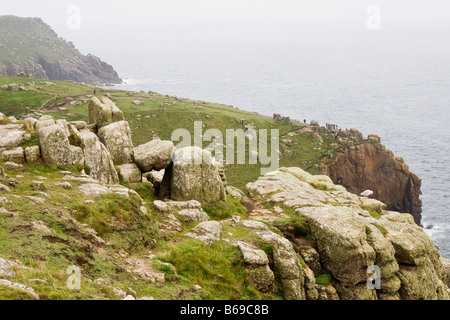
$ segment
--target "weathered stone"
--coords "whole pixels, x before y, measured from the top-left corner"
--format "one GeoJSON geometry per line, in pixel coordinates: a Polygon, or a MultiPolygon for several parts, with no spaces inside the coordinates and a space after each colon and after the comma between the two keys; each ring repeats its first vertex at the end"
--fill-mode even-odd
{"type": "Polygon", "coordinates": [[[137,165],[133,163],[128,163],[130,164],[124,164],[119,166],[119,175],[124,183],[137,183],[141,182],[142,178],[140,169],[137,165]]]}
{"type": "Polygon", "coordinates": [[[62,182],[60,183],[56,183],[55,186],[60,187],[67,190],[71,190],[72,189],[72,185],[68,182],[62,182]]]}
{"type": "Polygon", "coordinates": [[[8,192],[12,192],[11,191],[9,187],[5,185],[0,183],[0,191],[10,193],[8,192]]]}
{"type": "Polygon", "coordinates": [[[0,125],[0,148],[12,149],[17,147],[20,146],[24,139],[23,138],[24,133],[25,135],[25,131],[21,130],[22,126],[14,124],[9,124],[5,125],[0,125]]]}
{"type": "Polygon", "coordinates": [[[300,254],[305,262],[311,270],[312,270],[314,274],[318,275],[322,272],[322,267],[320,261],[320,256],[316,249],[315,249],[311,247],[303,247],[301,248],[300,249],[300,254]]]}
{"type": "Polygon", "coordinates": [[[145,172],[151,171],[152,169],[159,170],[167,168],[172,162],[172,154],[174,147],[173,141],[164,141],[156,139],[135,148],[133,155],[135,163],[145,172]]]}
{"type": "Polygon", "coordinates": [[[220,239],[223,229],[222,225],[216,221],[206,221],[200,223],[195,227],[188,233],[184,235],[198,240],[208,245],[212,244],[215,241],[221,240],[220,239]]]}
{"type": "Polygon", "coordinates": [[[25,158],[27,162],[32,163],[38,161],[40,157],[40,150],[39,146],[31,146],[26,148],[25,149],[25,158]]]}
{"type": "Polygon", "coordinates": [[[378,300],[376,290],[370,289],[367,287],[366,283],[358,284],[353,286],[349,285],[344,285],[340,282],[336,281],[334,285],[338,293],[340,300],[378,300]]]}
{"type": "Polygon", "coordinates": [[[36,125],[38,122],[38,120],[34,118],[26,118],[24,119],[25,129],[27,131],[35,131],[36,129],[36,125]]]}
{"type": "Polygon", "coordinates": [[[131,131],[128,122],[124,121],[121,121],[112,123],[101,128],[98,132],[98,136],[100,140],[106,147],[110,153],[112,157],[113,162],[118,165],[132,162],[133,142],[132,144],[131,131]]]}
{"type": "Polygon", "coordinates": [[[314,273],[310,268],[306,267],[305,269],[304,267],[305,279],[305,291],[307,300],[318,300],[319,296],[318,290],[316,289],[315,284],[315,277],[314,273]]]}
{"type": "Polygon", "coordinates": [[[14,171],[23,169],[23,165],[8,161],[4,165],[4,169],[8,171],[14,171]]]}
{"type": "Polygon", "coordinates": [[[25,158],[24,151],[22,147],[18,147],[13,149],[3,151],[2,156],[5,159],[12,161],[21,163],[24,162],[25,158]]]}
{"type": "Polygon", "coordinates": [[[12,261],[7,260],[2,258],[0,258],[0,278],[7,278],[5,277],[11,278],[15,278],[16,276],[15,272],[14,272],[13,268],[16,264],[12,261]]]}
{"type": "Polygon", "coordinates": [[[79,186],[80,193],[81,192],[86,195],[91,196],[98,196],[102,194],[110,194],[111,192],[112,191],[108,188],[104,186],[98,185],[100,184],[83,184],[79,186]]]}
{"type": "Polygon", "coordinates": [[[201,209],[184,209],[179,211],[178,210],[178,214],[184,217],[185,217],[186,222],[193,221],[209,221],[210,219],[208,215],[201,209]]]}
{"type": "Polygon", "coordinates": [[[265,292],[269,291],[273,284],[274,280],[274,275],[267,263],[263,265],[251,265],[247,267],[247,280],[249,285],[260,291],[265,292]]]}
{"type": "Polygon", "coordinates": [[[96,135],[88,130],[81,130],[78,135],[80,139],[83,150],[84,160],[86,165],[90,168],[90,176],[104,183],[113,184],[118,183],[119,179],[110,154],[106,147],[102,144],[96,135]]]}
{"type": "Polygon", "coordinates": [[[84,160],[83,151],[80,147],[71,145],[69,142],[69,137],[65,129],[61,125],[56,124],[45,127],[39,129],[39,141],[40,141],[42,157],[46,162],[61,165],[71,165],[75,164],[84,165],[84,160]]]}
{"type": "Polygon", "coordinates": [[[226,193],[236,199],[240,199],[240,198],[244,197],[244,193],[239,189],[232,186],[227,186],[226,189],[226,193]]]}
{"type": "Polygon", "coordinates": [[[155,200],[153,203],[156,209],[157,209],[161,212],[168,213],[168,212],[179,211],[186,209],[201,209],[201,203],[195,200],[185,201],[165,201],[155,200]]]}
{"type": "Polygon", "coordinates": [[[122,121],[124,120],[123,112],[115,105],[115,103],[108,98],[104,96],[99,99],[96,97],[92,97],[89,106],[89,123],[91,124],[96,123],[99,129],[112,123],[122,121]]]}
{"type": "Polygon", "coordinates": [[[37,230],[41,231],[45,233],[51,233],[52,231],[46,226],[44,222],[40,221],[34,221],[32,222],[31,223],[32,227],[37,230]]]}
{"type": "Polygon", "coordinates": [[[259,249],[254,246],[239,240],[237,244],[243,254],[244,260],[247,264],[254,265],[264,265],[268,264],[269,261],[267,256],[265,252],[259,249]]]}
{"type": "Polygon", "coordinates": [[[196,147],[187,147],[175,151],[174,156],[174,161],[172,169],[171,192],[171,198],[175,200],[187,200],[194,199],[199,201],[203,204],[210,204],[225,200],[225,190],[223,185],[215,163],[209,151],[196,147]]]}
{"type": "Polygon", "coordinates": [[[47,190],[46,186],[45,186],[44,182],[38,181],[33,181],[30,185],[31,188],[36,191],[43,191],[47,190]]]}
{"type": "Polygon", "coordinates": [[[285,299],[290,300],[306,300],[305,285],[305,276],[304,271],[297,257],[297,255],[291,243],[285,238],[271,231],[261,231],[256,234],[266,243],[271,243],[274,247],[273,253],[275,272],[280,276],[285,299]]]}
{"type": "Polygon", "coordinates": [[[415,266],[400,265],[400,269],[398,272],[398,277],[401,282],[400,294],[403,300],[436,300],[438,297],[437,293],[439,286],[439,279],[432,263],[429,259],[423,259],[419,265],[415,266]]]}
{"type": "Polygon", "coordinates": [[[318,251],[320,255],[323,268],[330,271],[334,278],[347,284],[355,285],[367,279],[366,269],[375,263],[376,255],[375,250],[371,247],[367,241],[366,228],[366,222],[350,208],[346,207],[341,207],[327,206],[329,207],[307,208],[296,209],[299,214],[305,216],[308,220],[311,231],[316,239],[318,251]]]}

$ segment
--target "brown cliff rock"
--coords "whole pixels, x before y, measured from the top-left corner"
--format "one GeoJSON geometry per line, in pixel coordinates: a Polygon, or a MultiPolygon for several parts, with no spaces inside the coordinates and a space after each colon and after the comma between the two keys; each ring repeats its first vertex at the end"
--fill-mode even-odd
{"type": "Polygon", "coordinates": [[[334,160],[327,167],[327,173],[334,183],[342,185],[350,192],[358,194],[367,189],[374,191],[372,197],[381,201],[387,205],[387,210],[411,213],[414,217],[415,222],[419,224],[421,220],[422,202],[419,197],[421,193],[421,179],[409,170],[408,166],[400,159],[394,157],[392,151],[386,150],[383,146],[375,144],[360,144],[355,148],[351,148],[337,154],[334,160]]]}

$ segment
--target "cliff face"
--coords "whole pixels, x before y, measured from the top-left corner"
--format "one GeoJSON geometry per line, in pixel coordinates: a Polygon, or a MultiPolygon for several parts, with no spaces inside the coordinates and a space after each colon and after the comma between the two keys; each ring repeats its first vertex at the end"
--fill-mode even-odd
{"type": "Polygon", "coordinates": [[[382,145],[377,143],[373,144],[361,144],[354,147],[338,153],[333,161],[327,167],[327,173],[334,183],[342,185],[350,192],[358,194],[368,189],[374,192],[372,197],[381,201],[386,204],[388,210],[411,213],[414,217],[415,223],[420,224],[422,208],[422,203],[419,197],[421,193],[421,182],[420,178],[410,171],[408,167],[401,158],[396,158],[390,150],[386,150],[382,145]]]}
{"type": "Polygon", "coordinates": [[[46,24],[41,19],[21,18],[10,16],[2,16],[0,20],[0,74],[4,75],[15,76],[22,73],[37,78],[57,80],[68,80],[96,85],[117,83],[121,83],[121,79],[111,66],[93,55],[84,56],[75,48],[73,44],[62,39],[46,24]]]}

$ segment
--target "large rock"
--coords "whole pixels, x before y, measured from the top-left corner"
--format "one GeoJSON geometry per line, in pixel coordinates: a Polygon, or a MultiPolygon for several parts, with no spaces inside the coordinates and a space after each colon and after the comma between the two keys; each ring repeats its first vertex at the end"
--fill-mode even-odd
{"type": "Polygon", "coordinates": [[[2,258],[0,258],[0,278],[4,278],[7,277],[12,278],[16,277],[16,275],[13,269],[13,267],[17,264],[13,262],[2,258]]]}
{"type": "Polygon", "coordinates": [[[173,141],[164,141],[156,139],[144,144],[140,145],[134,149],[134,161],[144,172],[148,172],[154,169],[159,170],[167,168],[171,164],[172,160],[172,154],[174,147],[173,141]]]}
{"type": "Polygon", "coordinates": [[[39,146],[32,146],[25,148],[25,158],[27,162],[32,163],[38,161],[41,155],[39,146]]]}
{"type": "MultiPolygon", "coordinates": [[[[171,192],[171,198],[175,200],[189,200],[193,199],[199,201],[203,204],[210,204],[225,200],[225,190],[214,159],[209,151],[196,147],[186,147],[175,151],[174,156],[174,162],[172,167],[171,192]]],[[[167,175],[168,170],[165,171],[167,175]]]]}
{"type": "Polygon", "coordinates": [[[24,152],[23,148],[19,146],[19,147],[14,148],[9,150],[6,150],[2,152],[2,157],[10,161],[17,162],[24,162],[25,158],[24,152]]]}
{"type": "Polygon", "coordinates": [[[119,175],[123,181],[123,182],[128,183],[140,183],[142,179],[142,175],[140,170],[138,166],[133,163],[129,163],[131,164],[124,164],[119,166],[119,175]]]}
{"type": "Polygon", "coordinates": [[[332,273],[334,278],[347,284],[355,285],[366,280],[367,276],[367,268],[375,263],[376,253],[367,241],[366,224],[364,220],[350,208],[346,207],[339,207],[329,206],[327,207],[313,208],[309,207],[298,209],[297,212],[308,219],[312,234],[315,236],[323,267],[332,273]]]}
{"type": "Polygon", "coordinates": [[[22,130],[22,126],[15,124],[8,124],[6,125],[0,125],[0,148],[5,148],[9,149],[19,147],[23,141],[23,136],[26,132],[22,130]]]}
{"type": "Polygon", "coordinates": [[[212,244],[215,240],[216,241],[220,240],[221,235],[223,231],[223,227],[219,222],[215,221],[206,221],[200,223],[189,232],[184,235],[198,240],[208,245],[212,244]]]}
{"type": "Polygon", "coordinates": [[[132,144],[131,131],[128,122],[124,121],[118,121],[120,122],[115,122],[101,128],[98,132],[98,136],[100,140],[106,147],[110,153],[112,157],[113,163],[119,165],[124,164],[132,162],[133,142],[132,144]]]}
{"type": "Polygon", "coordinates": [[[104,183],[110,184],[114,184],[118,183],[119,179],[110,154],[106,147],[103,145],[95,134],[86,129],[80,131],[78,135],[81,141],[84,157],[85,164],[90,167],[90,176],[104,183]]]}
{"type": "Polygon", "coordinates": [[[47,162],[62,165],[73,165],[75,164],[84,165],[84,160],[83,151],[80,147],[71,145],[69,141],[69,137],[65,128],[57,124],[40,127],[38,134],[41,147],[42,158],[47,162]]]}
{"type": "Polygon", "coordinates": [[[124,120],[123,112],[115,105],[115,103],[105,96],[104,96],[99,99],[96,97],[92,97],[89,106],[89,123],[93,124],[93,123],[97,124],[98,129],[99,129],[112,123],[122,121],[124,120]]]}
{"type": "Polygon", "coordinates": [[[306,275],[294,249],[291,243],[285,238],[269,230],[266,230],[257,232],[257,233],[264,243],[272,244],[274,249],[273,250],[275,273],[279,275],[283,290],[285,299],[290,300],[306,300],[305,281],[306,275]]]}

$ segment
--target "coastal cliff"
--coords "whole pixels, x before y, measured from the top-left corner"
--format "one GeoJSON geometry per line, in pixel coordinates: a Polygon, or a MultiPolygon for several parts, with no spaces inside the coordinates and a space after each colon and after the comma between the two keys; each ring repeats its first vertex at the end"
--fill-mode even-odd
{"type": "Polygon", "coordinates": [[[0,16],[0,74],[12,76],[21,75],[42,79],[61,80],[67,80],[87,83],[92,85],[113,84],[122,82],[113,67],[94,55],[82,55],[73,44],[62,39],[46,24],[40,18],[22,18],[11,16],[0,16]]]}
{"type": "Polygon", "coordinates": [[[415,223],[420,224],[421,220],[422,202],[419,198],[421,194],[421,181],[419,177],[410,171],[408,167],[404,162],[402,158],[395,157],[391,150],[386,150],[380,143],[374,144],[362,144],[337,153],[335,159],[327,167],[327,173],[334,183],[342,185],[347,188],[350,192],[357,194],[368,189],[373,191],[373,198],[377,199],[387,204],[387,209],[393,211],[412,213],[415,223]]]}

